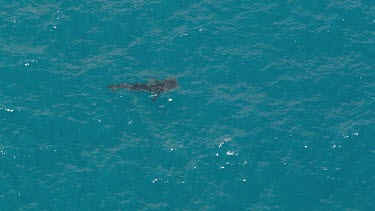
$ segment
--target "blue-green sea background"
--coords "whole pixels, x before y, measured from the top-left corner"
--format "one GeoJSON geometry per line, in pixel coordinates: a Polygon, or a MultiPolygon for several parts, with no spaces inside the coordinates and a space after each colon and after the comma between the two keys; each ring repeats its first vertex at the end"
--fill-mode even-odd
{"type": "Polygon", "coordinates": [[[90,1],[8,1],[1,2],[0,22],[0,210],[7,210],[241,210],[374,210],[375,183],[375,2],[371,0],[329,1],[251,1],[177,0],[145,1],[141,0],[121,1],[98,0],[90,1]],[[148,93],[121,90],[113,93],[105,87],[117,83],[148,82],[152,78],[163,79],[171,77],[177,78],[180,88],[164,94],[153,103],[148,93]]]}

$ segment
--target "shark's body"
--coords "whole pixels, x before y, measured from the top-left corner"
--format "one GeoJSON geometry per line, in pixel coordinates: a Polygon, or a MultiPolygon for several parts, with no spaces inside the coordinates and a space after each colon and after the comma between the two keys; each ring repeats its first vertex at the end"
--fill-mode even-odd
{"type": "Polygon", "coordinates": [[[169,91],[178,87],[177,79],[173,78],[167,78],[169,79],[161,80],[153,80],[149,83],[145,84],[140,83],[132,84],[125,84],[127,83],[120,84],[116,84],[107,86],[107,88],[109,88],[113,90],[111,91],[115,91],[118,89],[125,89],[138,91],[149,92],[153,94],[153,101],[155,101],[159,94],[169,91]]]}

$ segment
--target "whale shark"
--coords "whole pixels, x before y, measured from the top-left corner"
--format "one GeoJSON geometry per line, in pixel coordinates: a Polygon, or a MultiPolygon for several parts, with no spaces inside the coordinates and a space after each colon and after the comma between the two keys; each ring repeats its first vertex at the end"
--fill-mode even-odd
{"type": "Polygon", "coordinates": [[[125,83],[119,84],[115,84],[107,86],[107,88],[111,89],[114,93],[117,89],[126,89],[136,91],[146,92],[150,92],[153,96],[152,101],[155,101],[160,94],[177,88],[178,86],[177,79],[173,78],[170,78],[162,80],[154,79],[152,80],[148,83],[141,83],[129,84],[125,83]]]}

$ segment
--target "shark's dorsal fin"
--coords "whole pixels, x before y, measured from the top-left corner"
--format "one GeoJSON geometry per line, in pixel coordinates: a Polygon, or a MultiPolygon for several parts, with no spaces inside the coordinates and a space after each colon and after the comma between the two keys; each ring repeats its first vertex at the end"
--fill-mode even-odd
{"type": "Polygon", "coordinates": [[[156,84],[159,80],[155,78],[153,78],[149,80],[149,83],[152,84],[156,84]]]}

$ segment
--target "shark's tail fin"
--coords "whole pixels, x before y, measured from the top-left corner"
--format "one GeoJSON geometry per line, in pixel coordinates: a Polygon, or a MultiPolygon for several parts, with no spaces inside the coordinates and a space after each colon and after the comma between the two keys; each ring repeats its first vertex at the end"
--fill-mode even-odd
{"type": "Polygon", "coordinates": [[[113,85],[110,85],[106,87],[112,90],[112,92],[115,92],[117,89],[117,87],[113,85]]]}

